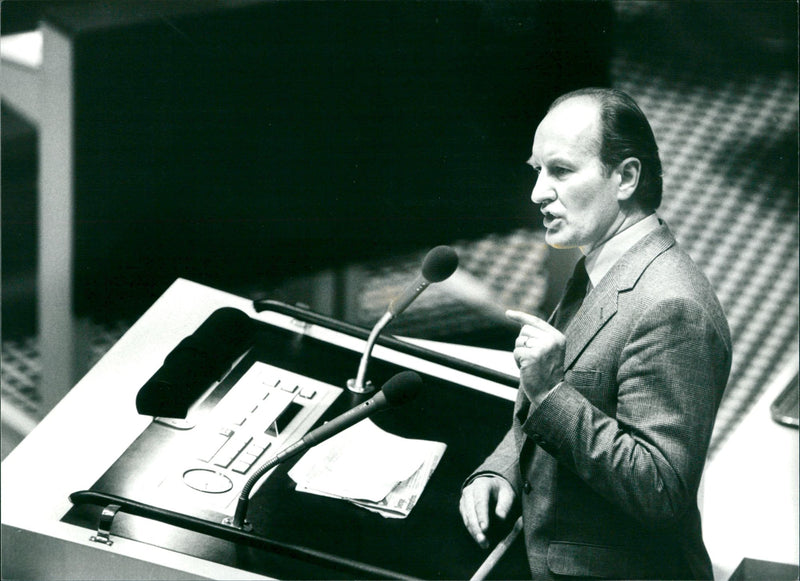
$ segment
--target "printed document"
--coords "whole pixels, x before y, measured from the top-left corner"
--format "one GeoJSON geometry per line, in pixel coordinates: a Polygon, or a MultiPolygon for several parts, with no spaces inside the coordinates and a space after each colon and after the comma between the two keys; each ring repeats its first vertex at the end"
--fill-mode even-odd
{"type": "Polygon", "coordinates": [[[369,419],[365,419],[308,451],[289,472],[289,476],[296,482],[298,491],[347,500],[357,505],[390,518],[404,518],[410,513],[445,451],[446,443],[404,438],[383,431],[369,419]]]}

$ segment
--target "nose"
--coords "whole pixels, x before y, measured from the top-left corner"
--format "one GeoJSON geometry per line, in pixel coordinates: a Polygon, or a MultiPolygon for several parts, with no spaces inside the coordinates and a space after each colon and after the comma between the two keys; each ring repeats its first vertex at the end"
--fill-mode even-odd
{"type": "Polygon", "coordinates": [[[546,176],[543,170],[536,178],[531,194],[531,201],[535,204],[544,204],[553,201],[557,199],[557,194],[551,182],[546,176]]]}

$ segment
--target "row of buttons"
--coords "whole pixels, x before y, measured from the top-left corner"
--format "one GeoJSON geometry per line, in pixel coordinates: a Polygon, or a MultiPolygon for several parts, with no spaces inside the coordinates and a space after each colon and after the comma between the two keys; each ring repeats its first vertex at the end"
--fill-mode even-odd
{"type": "Polygon", "coordinates": [[[197,458],[201,460],[225,468],[231,467],[233,471],[245,474],[271,444],[270,438],[263,436],[238,435],[231,429],[223,427],[206,442],[201,447],[201,452],[197,458]]]}
{"type": "Polygon", "coordinates": [[[286,382],[272,376],[267,375],[266,377],[261,377],[259,381],[263,385],[269,388],[278,388],[289,393],[295,393],[299,391],[300,396],[306,399],[312,399],[316,394],[316,390],[309,386],[302,387],[293,382],[286,382]]]}
{"type": "MultiPolygon", "coordinates": [[[[254,417],[262,403],[260,402],[253,405],[253,407],[242,413],[232,416],[230,421],[234,425],[242,427],[249,418],[254,417]]],[[[295,392],[300,388],[300,393],[298,395],[302,398],[309,400],[316,395],[316,391],[312,388],[301,388],[298,386],[294,386],[288,389],[284,389],[285,392],[290,394],[295,392]]],[[[270,394],[268,390],[263,396],[262,401],[266,401],[270,394]]]]}
{"type": "Polygon", "coordinates": [[[193,457],[203,462],[241,474],[247,473],[285,429],[291,425],[292,421],[318,394],[317,386],[304,384],[300,377],[288,373],[284,374],[269,366],[257,361],[237,382],[229,392],[218,402],[208,421],[206,429],[198,433],[197,444],[193,457]]]}

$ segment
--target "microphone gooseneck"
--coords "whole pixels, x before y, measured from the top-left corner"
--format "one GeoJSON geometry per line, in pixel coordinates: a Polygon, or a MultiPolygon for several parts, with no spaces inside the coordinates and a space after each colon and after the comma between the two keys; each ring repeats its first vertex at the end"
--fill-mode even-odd
{"type": "Polygon", "coordinates": [[[367,367],[371,353],[378,336],[385,327],[408,307],[430,284],[443,281],[452,275],[458,267],[458,255],[451,247],[442,245],[431,249],[424,258],[420,274],[413,283],[407,287],[396,297],[392,301],[387,310],[372,329],[360,361],[356,378],[347,381],[347,388],[357,393],[370,393],[374,388],[370,382],[365,381],[367,367]]]}
{"type": "Polygon", "coordinates": [[[294,443],[281,451],[258,468],[247,480],[240,493],[233,519],[226,519],[222,522],[241,529],[245,526],[245,518],[249,503],[249,497],[253,487],[267,472],[279,464],[343,431],[358,422],[381,410],[405,404],[415,398],[422,387],[422,378],[414,371],[405,371],[395,375],[386,382],[378,393],[371,398],[310,432],[294,443]]]}

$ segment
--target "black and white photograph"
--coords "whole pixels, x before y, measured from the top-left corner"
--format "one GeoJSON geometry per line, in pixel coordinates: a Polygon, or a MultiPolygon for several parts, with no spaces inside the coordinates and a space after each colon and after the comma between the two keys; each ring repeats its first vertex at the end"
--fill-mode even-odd
{"type": "Polygon", "coordinates": [[[800,154],[798,0],[0,0],[0,335],[2,580],[323,579],[516,580],[619,579],[797,580],[800,576],[800,154]]]}

